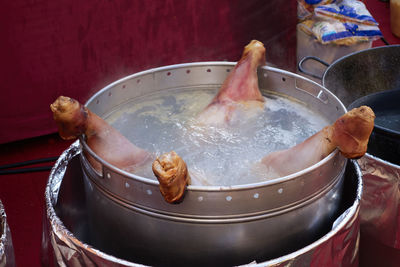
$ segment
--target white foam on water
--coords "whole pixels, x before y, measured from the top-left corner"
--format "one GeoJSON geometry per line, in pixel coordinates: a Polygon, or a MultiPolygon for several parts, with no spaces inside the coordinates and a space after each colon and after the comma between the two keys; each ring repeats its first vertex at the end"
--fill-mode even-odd
{"type": "MultiPolygon", "coordinates": [[[[266,180],[265,176],[260,176],[256,162],[269,153],[278,150],[289,148],[301,142],[327,125],[327,120],[320,115],[311,110],[304,104],[276,94],[265,94],[265,105],[264,110],[251,119],[239,114],[235,116],[236,120],[230,126],[220,127],[199,125],[195,123],[196,115],[204,109],[215,95],[216,91],[208,89],[175,89],[161,92],[138,98],[128,102],[107,116],[106,120],[136,145],[158,155],[173,150],[185,160],[195,184],[222,185],[232,185],[252,183],[266,180]]],[[[145,166],[135,173],[144,177],[155,179],[150,166],[145,166]]]]}

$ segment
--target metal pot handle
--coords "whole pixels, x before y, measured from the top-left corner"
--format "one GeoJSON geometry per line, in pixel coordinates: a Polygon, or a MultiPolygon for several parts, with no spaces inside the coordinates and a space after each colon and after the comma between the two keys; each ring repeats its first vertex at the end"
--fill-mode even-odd
{"type": "Polygon", "coordinates": [[[307,56],[303,58],[302,58],[298,64],[298,67],[299,71],[303,73],[318,79],[322,80],[323,77],[313,73],[305,69],[304,70],[303,64],[305,61],[312,60],[316,61],[327,67],[329,67],[330,64],[317,57],[313,56],[307,56]]]}

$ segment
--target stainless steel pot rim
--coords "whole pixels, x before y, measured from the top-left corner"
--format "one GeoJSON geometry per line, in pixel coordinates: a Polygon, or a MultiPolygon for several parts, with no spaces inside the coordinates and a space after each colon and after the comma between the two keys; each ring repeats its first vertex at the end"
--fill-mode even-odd
{"type": "MultiPolygon", "coordinates": [[[[319,167],[332,159],[339,151],[336,149],[322,160],[315,164],[299,172],[286,176],[262,182],[242,185],[222,186],[197,186],[189,185],[187,190],[198,191],[236,191],[252,189],[272,185],[283,183],[319,168],[319,167]]],[[[185,63],[153,68],[124,77],[110,84],[97,92],[86,102],[86,106],[105,91],[113,87],[130,79],[144,75],[158,72],[183,68],[187,67],[188,68],[196,66],[203,66],[207,67],[212,66],[226,66],[230,68],[235,66],[237,62],[215,61],[208,62],[201,62],[185,63]]],[[[80,137],[80,143],[85,151],[86,151],[94,158],[103,165],[116,173],[132,179],[137,180],[143,183],[151,185],[159,185],[158,181],[144,177],[139,176],[125,171],[114,166],[105,161],[95,154],[85,142],[84,138],[80,137]]],[[[267,66],[262,66],[261,69],[283,74],[315,84],[317,86],[321,87],[321,85],[300,75],[276,68],[267,66]]],[[[337,97],[324,87],[324,93],[331,95],[330,96],[338,101],[344,110],[347,110],[337,97]]]]}
{"type": "Polygon", "coordinates": [[[325,78],[330,69],[337,63],[355,55],[366,53],[368,52],[366,51],[372,51],[377,50],[386,49],[389,47],[400,47],[400,45],[390,45],[386,46],[383,46],[370,48],[365,50],[357,51],[344,56],[336,60],[330,64],[324,72],[323,76],[322,77],[322,85],[325,86],[325,78]]]}

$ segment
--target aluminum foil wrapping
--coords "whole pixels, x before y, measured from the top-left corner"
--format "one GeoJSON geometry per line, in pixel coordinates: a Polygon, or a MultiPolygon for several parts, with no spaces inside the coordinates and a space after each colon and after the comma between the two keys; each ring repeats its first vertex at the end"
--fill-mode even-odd
{"type": "Polygon", "coordinates": [[[9,227],[6,219],[6,215],[4,207],[1,201],[0,202],[0,267],[10,267],[15,266],[15,261],[13,248],[12,239],[9,227]]]}
{"type": "Polygon", "coordinates": [[[321,238],[313,243],[297,251],[282,257],[258,264],[248,264],[251,266],[267,266],[282,267],[305,266],[319,267],[320,266],[358,266],[358,259],[360,232],[359,230],[360,226],[359,217],[360,205],[360,201],[362,193],[362,186],[361,171],[358,165],[352,162],[352,166],[356,170],[358,182],[356,197],[354,202],[334,223],[331,231],[321,238]]]}
{"type": "Polygon", "coordinates": [[[42,264],[45,266],[129,266],[144,266],[125,261],[106,254],[80,241],[65,227],[63,223],[57,215],[54,208],[57,202],[60,189],[63,178],[70,160],[81,152],[79,141],[77,141],[71,145],[69,149],[63,152],[52,169],[49,178],[45,191],[46,211],[43,228],[42,247],[42,264]]]}
{"type": "MultiPolygon", "coordinates": [[[[80,240],[68,229],[57,215],[54,207],[56,206],[63,178],[70,160],[81,152],[78,140],[67,150],[62,154],[51,171],[45,193],[46,201],[46,217],[44,221],[42,252],[43,265],[50,266],[145,266],[116,258],[100,251],[85,243],[80,240]]],[[[351,167],[351,171],[356,172],[357,180],[357,190],[354,202],[334,223],[331,231],[317,241],[302,249],[285,256],[269,261],[261,263],[250,263],[246,266],[358,266],[359,221],[359,204],[362,190],[361,171],[356,163],[352,162],[351,167]]]]}
{"type": "Polygon", "coordinates": [[[360,222],[362,233],[374,238],[383,244],[396,249],[400,249],[400,166],[388,162],[368,154],[358,160],[362,170],[364,187],[363,197],[361,201],[360,222]]]}

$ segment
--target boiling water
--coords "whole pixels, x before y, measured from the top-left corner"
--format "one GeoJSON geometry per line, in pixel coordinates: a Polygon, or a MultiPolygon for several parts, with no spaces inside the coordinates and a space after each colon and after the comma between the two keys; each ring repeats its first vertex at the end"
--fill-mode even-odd
{"type": "MultiPolygon", "coordinates": [[[[271,93],[264,94],[266,100],[263,111],[253,118],[234,121],[231,125],[220,127],[204,126],[196,124],[196,115],[204,109],[215,95],[217,88],[163,90],[165,91],[134,99],[118,107],[105,118],[108,122],[136,145],[158,155],[173,150],[181,156],[188,166],[191,176],[199,178],[207,185],[234,185],[260,182],[269,178],[254,174],[254,164],[260,161],[262,157],[273,151],[289,148],[301,142],[328,124],[327,120],[309,109],[302,103],[271,93]]],[[[150,164],[134,173],[144,177],[155,179],[150,164]]]]}

